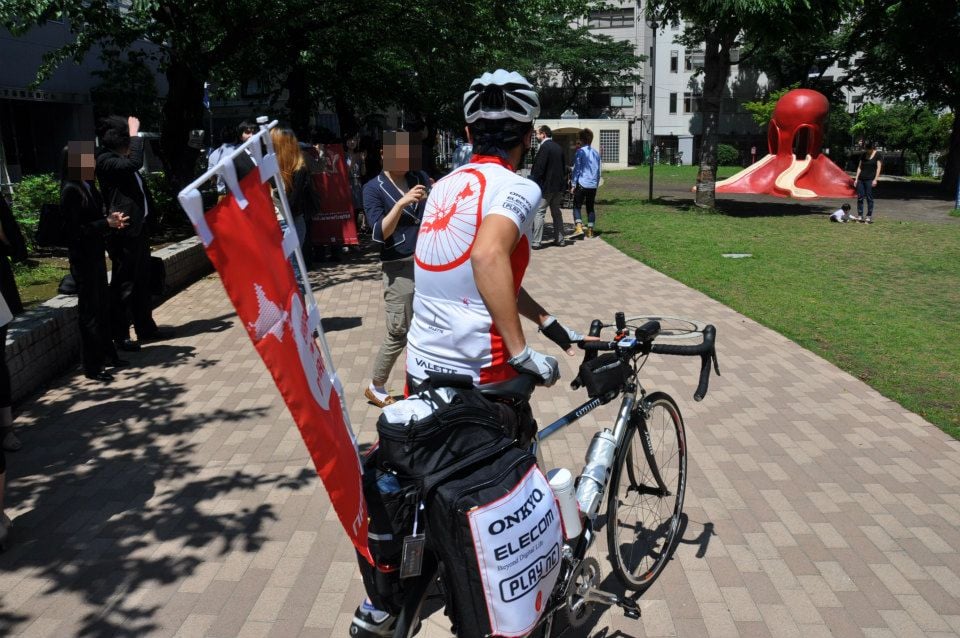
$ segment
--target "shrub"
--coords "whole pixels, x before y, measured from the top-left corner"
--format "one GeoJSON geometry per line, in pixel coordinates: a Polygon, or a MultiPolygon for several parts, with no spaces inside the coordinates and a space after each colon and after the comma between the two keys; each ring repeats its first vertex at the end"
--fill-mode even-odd
{"type": "Polygon", "coordinates": [[[151,193],[154,204],[158,210],[158,220],[163,220],[168,224],[172,221],[177,219],[177,214],[179,211],[179,205],[174,198],[170,185],[163,172],[158,171],[146,175],[144,180],[151,193]]]}
{"type": "Polygon", "coordinates": [[[740,155],[738,150],[730,145],[721,143],[717,145],[716,152],[719,166],[729,166],[737,164],[740,155]]]}
{"type": "Polygon", "coordinates": [[[14,187],[12,197],[14,217],[18,222],[24,235],[29,250],[37,250],[34,238],[41,206],[48,203],[58,203],[60,198],[60,183],[53,174],[40,174],[23,177],[14,187]]]}

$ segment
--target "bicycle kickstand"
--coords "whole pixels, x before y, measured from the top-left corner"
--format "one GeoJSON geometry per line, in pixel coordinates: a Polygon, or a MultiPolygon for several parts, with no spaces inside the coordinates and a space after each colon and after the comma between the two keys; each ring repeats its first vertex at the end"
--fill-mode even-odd
{"type": "Polygon", "coordinates": [[[635,601],[629,598],[621,597],[609,592],[590,587],[583,595],[583,599],[585,603],[596,603],[608,606],[617,606],[623,609],[625,616],[632,619],[639,619],[641,615],[641,611],[635,601]]]}

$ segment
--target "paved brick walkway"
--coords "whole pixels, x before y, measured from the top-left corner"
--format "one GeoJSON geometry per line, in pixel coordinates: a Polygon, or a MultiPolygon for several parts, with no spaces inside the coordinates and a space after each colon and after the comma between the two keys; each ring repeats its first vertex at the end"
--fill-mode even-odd
{"type": "MultiPolygon", "coordinates": [[[[350,615],[362,592],[350,545],[342,535],[292,422],[215,278],[206,278],[157,310],[162,323],[178,326],[178,338],[129,356],[134,363],[113,386],[96,386],[76,374],[62,377],[56,386],[18,408],[24,450],[11,456],[7,508],[15,523],[12,548],[0,556],[0,636],[346,636],[350,615]]],[[[536,252],[527,286],[569,324],[585,327],[595,315],[608,320],[615,310],[686,315],[717,324],[722,374],[703,403],[692,402],[697,362],[660,359],[648,363],[649,387],[668,390],[678,398],[687,422],[691,459],[683,540],[660,580],[641,600],[643,619],[632,622],[613,610],[594,618],[580,636],[944,636],[960,634],[960,446],[927,423],[811,353],[735,312],[625,257],[599,240],[536,252]]],[[[361,397],[383,329],[378,271],[368,257],[317,271],[325,287],[317,294],[360,442],[372,441],[377,411],[361,397]]],[[[590,437],[613,409],[607,410],[551,439],[546,446],[548,464],[578,468],[590,437]]],[[[534,407],[542,422],[554,419],[581,399],[563,386],[537,392],[534,407]]],[[[444,636],[448,626],[435,614],[421,636],[444,636]]],[[[577,362],[566,359],[563,373],[570,379],[577,362]]],[[[402,389],[398,368],[391,388],[402,389]]],[[[531,341],[548,348],[532,330],[531,341]]]]}

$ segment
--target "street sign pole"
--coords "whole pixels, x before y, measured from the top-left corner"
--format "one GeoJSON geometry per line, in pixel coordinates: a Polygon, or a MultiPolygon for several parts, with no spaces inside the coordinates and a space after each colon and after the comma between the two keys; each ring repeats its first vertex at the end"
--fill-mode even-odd
{"type": "Polygon", "coordinates": [[[650,138],[649,161],[649,188],[648,199],[652,202],[654,197],[653,193],[654,187],[654,160],[655,138],[655,95],[656,73],[656,48],[657,24],[655,20],[651,22],[652,34],[651,59],[651,77],[650,100],[650,138]]]}

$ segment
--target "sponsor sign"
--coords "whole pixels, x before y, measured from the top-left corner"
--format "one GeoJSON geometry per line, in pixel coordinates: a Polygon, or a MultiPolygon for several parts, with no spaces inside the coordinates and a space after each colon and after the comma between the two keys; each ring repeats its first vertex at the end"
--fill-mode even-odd
{"type": "Polygon", "coordinates": [[[559,513],[552,490],[538,467],[533,467],[524,478],[509,494],[495,502],[472,510],[468,515],[488,610],[492,634],[509,637],[526,635],[534,627],[546,605],[558,577],[563,539],[559,513]]]}

